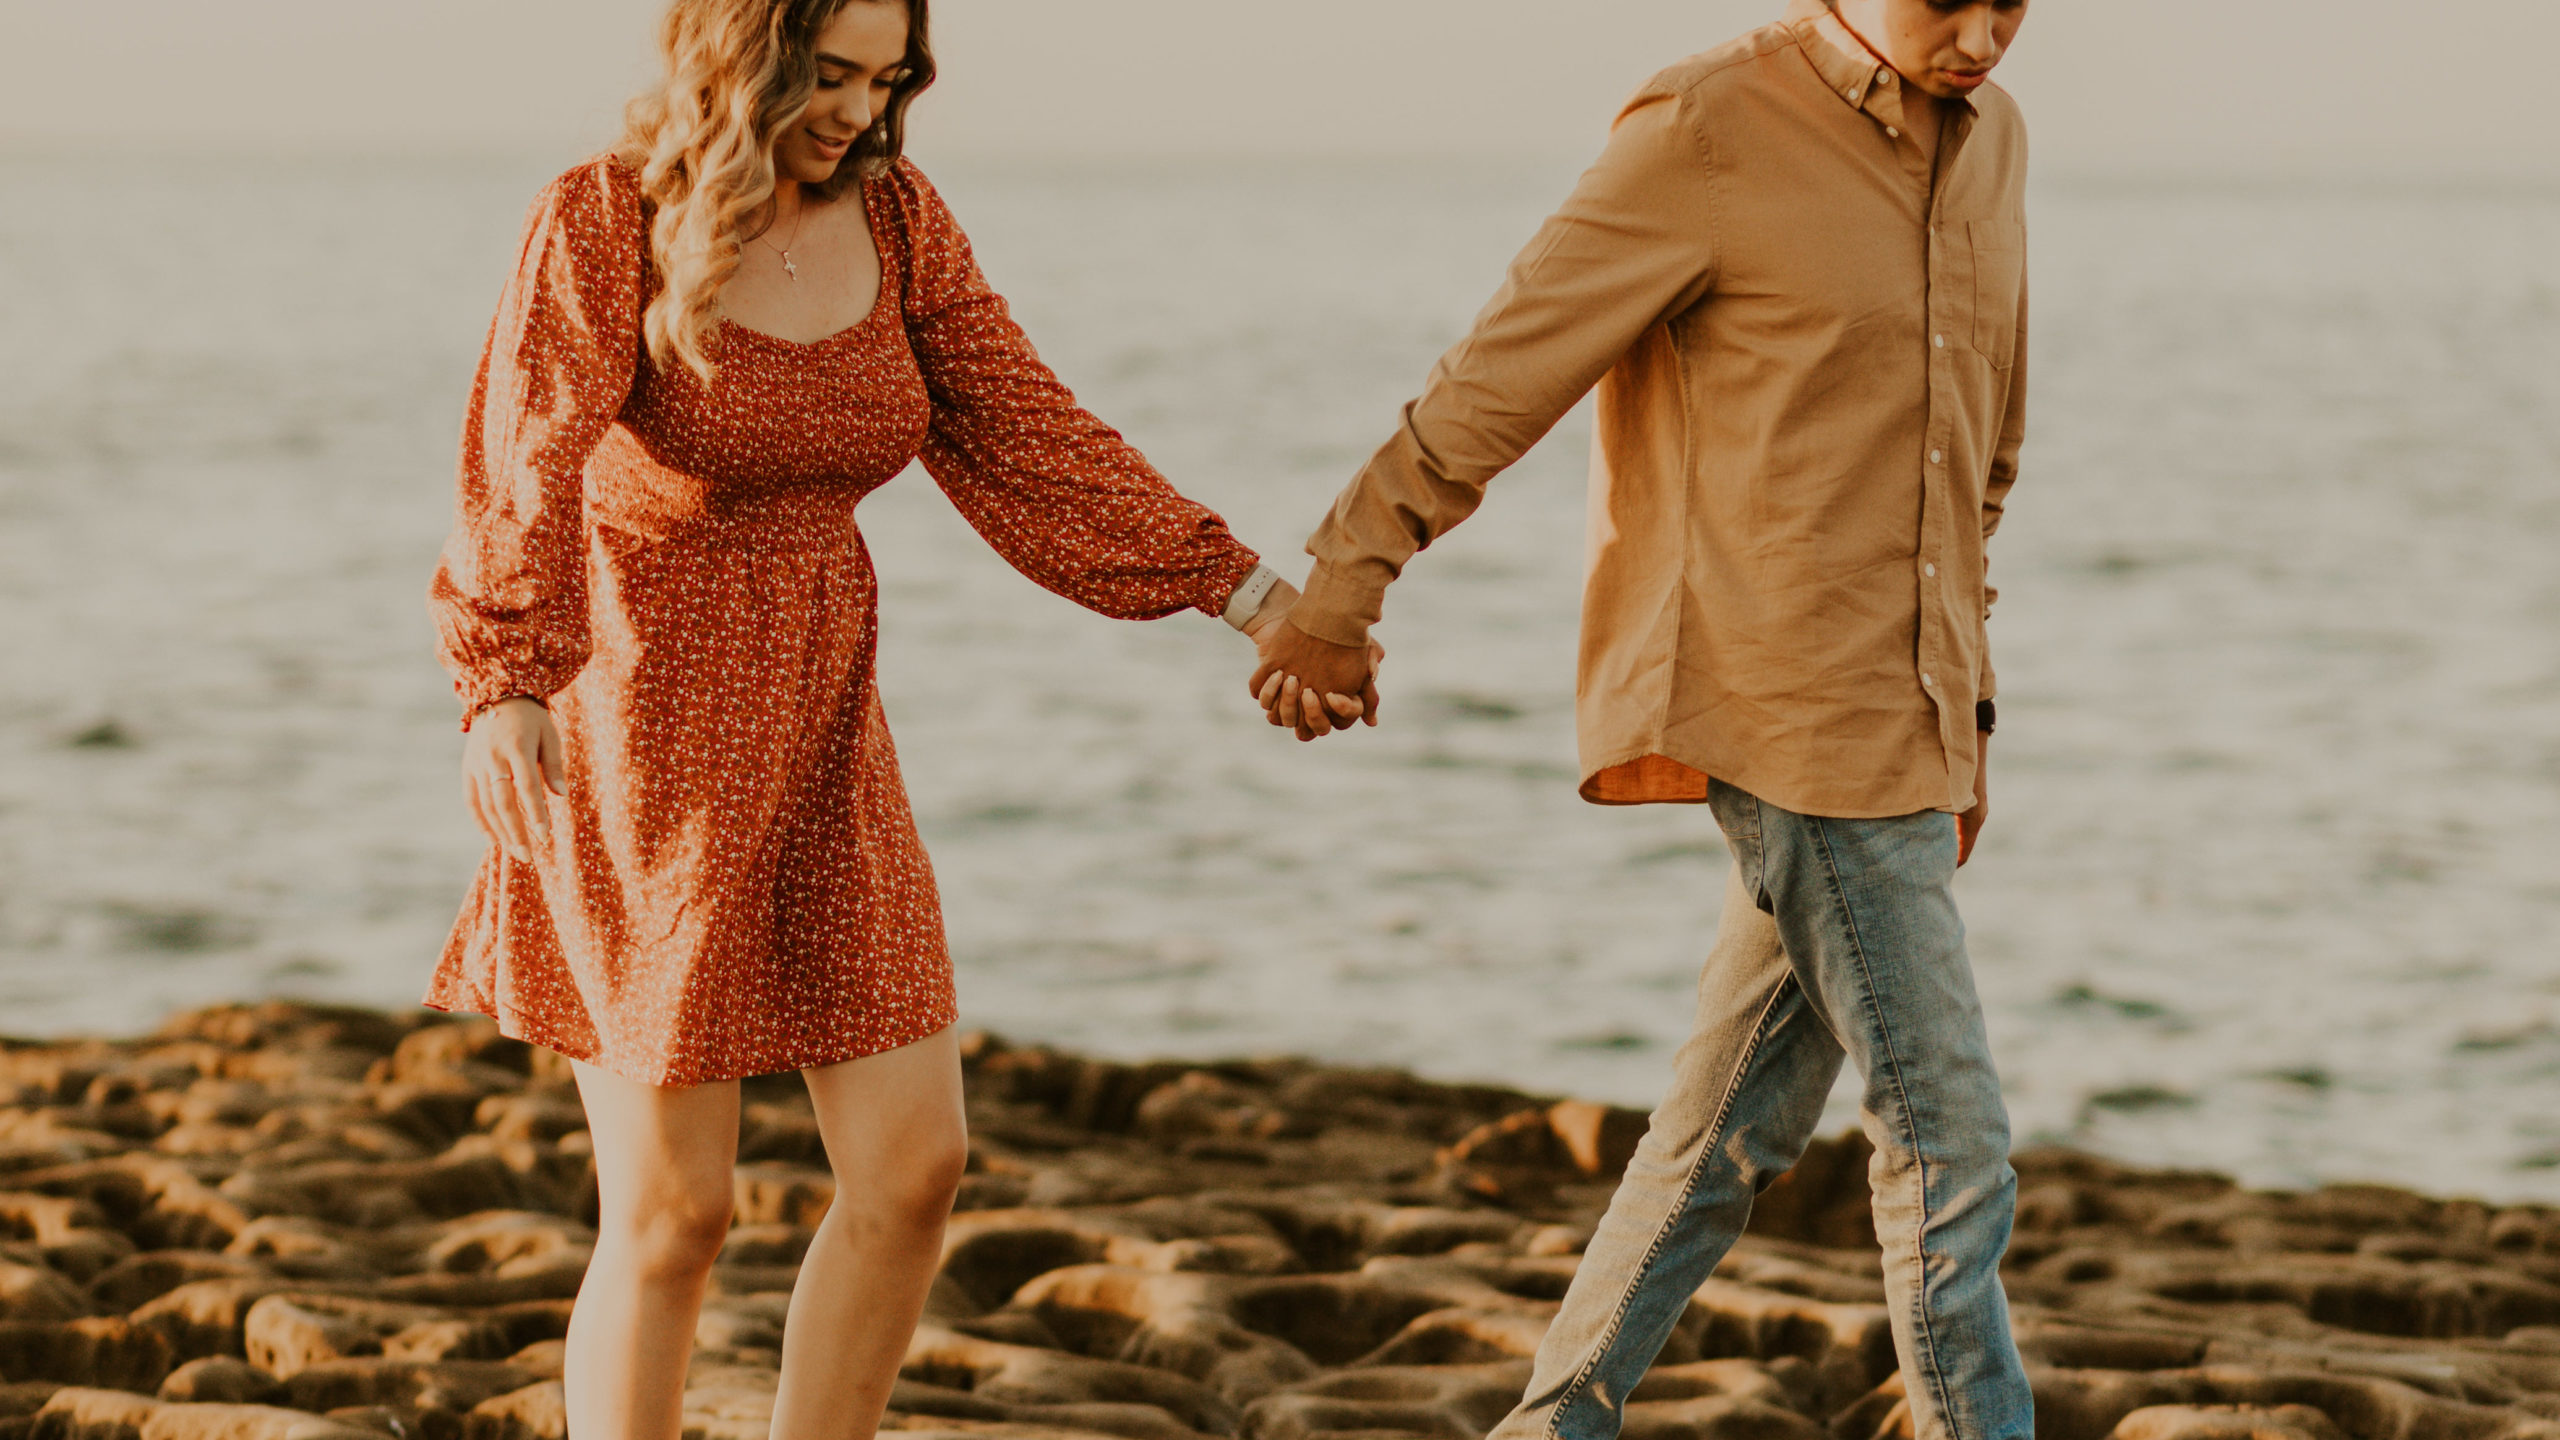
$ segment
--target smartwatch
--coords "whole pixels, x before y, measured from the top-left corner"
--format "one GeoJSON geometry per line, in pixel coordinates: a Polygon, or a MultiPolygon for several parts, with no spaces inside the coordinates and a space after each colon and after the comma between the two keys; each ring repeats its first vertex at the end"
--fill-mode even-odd
{"type": "Polygon", "coordinates": [[[1222,619],[1234,629],[1242,632],[1259,612],[1264,602],[1281,581],[1282,577],[1266,565],[1259,565],[1233,593],[1222,614],[1222,619]]]}

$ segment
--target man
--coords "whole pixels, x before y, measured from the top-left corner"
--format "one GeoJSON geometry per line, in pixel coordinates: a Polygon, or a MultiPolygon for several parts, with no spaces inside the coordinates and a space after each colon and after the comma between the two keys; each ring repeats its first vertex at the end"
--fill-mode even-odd
{"type": "Polygon", "coordinates": [[[2013,101],[1987,81],[2022,25],[2027,0],[1797,0],[1782,22],[1665,71],[1627,105],[1607,148],[1310,543],[1318,562],[1288,622],[1266,631],[1255,692],[1304,738],[1337,728],[1357,696],[1377,718],[1367,634],[1403,565],[1477,506],[1486,487],[1596,385],[1598,430],[1579,698],[1585,798],[1601,804],[1708,803],[1737,859],[1722,932],[1702,981],[1699,1027],[1542,1349],[1529,1394],[1496,1437],[1614,1437],[1627,1400],[1694,1292],[1743,1228],[1756,1191],[1800,1157],[1845,1056],[1860,1072],[1892,1321],[1915,1429],[1925,1440],[2027,1440],[2033,1412],[1997,1273],[2014,1213],[2008,1127],[1950,885],[1989,813],[1984,770],[1993,720],[1985,550],[2014,479],[2025,410],[2024,130],[2013,101]]]}

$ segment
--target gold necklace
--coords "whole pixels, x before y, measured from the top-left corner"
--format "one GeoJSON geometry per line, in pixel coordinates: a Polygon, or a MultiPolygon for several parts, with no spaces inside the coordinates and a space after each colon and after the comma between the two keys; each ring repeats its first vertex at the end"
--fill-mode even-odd
{"type": "Polygon", "coordinates": [[[757,239],[779,255],[788,278],[796,284],[798,272],[791,253],[806,218],[806,203],[804,199],[795,213],[795,223],[790,245],[775,246],[768,236],[760,234],[757,239]]]}

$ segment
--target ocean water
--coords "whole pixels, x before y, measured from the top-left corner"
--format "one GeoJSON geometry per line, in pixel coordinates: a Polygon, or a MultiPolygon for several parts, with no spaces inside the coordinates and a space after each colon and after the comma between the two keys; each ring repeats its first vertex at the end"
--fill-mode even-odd
{"type": "MultiPolygon", "coordinates": [[[[2283,1185],[2365,1178],[2499,1197],[2560,1199],[2560,189],[2048,182],[2034,193],[2036,430],[1995,565],[2006,595],[1993,632],[2005,690],[1992,828],[1961,889],[2020,1134],[2283,1185]]],[[[468,374],[541,164],[0,160],[0,1032],[130,1031],[179,1006],[270,993],[405,1003],[419,991],[480,847],[457,796],[455,723],[420,598],[448,514],[452,453],[468,374]]],[[[919,473],[864,506],[885,579],[884,688],[942,881],[971,1024],[1133,1057],[1302,1052],[1644,1104],[1682,1034],[1728,862],[1703,809],[1596,810],[1575,800],[1570,699],[1588,425],[1578,416],[1499,485],[1482,515],[1420,561],[1390,601],[1387,727],[1308,748],[1264,727],[1243,693],[1247,647],[1204,617],[1118,625],[1046,596],[998,563],[919,473]]],[[[1069,381],[1178,480],[1283,563],[1572,176],[1569,163],[1501,166],[936,167],[994,276],[1069,381]]]]}

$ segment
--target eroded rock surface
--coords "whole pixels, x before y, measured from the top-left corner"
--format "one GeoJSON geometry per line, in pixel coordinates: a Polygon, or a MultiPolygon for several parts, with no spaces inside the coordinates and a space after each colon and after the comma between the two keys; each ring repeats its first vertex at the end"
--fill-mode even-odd
{"type": "MultiPolygon", "coordinates": [[[[594,1188],[582,1112],[564,1067],[472,1021],[271,1004],[197,1012],[143,1041],[0,1044],[0,1440],[559,1440],[562,1336],[593,1240],[594,1188]]],[[[980,1038],[969,1046],[973,1158],[929,1310],[892,1405],[894,1429],[978,1440],[1479,1437],[1509,1410],[1643,1120],[1623,1110],[1300,1062],[1122,1066],[980,1038]]],[[[2560,1440],[2560,1215],[2367,1188],[2256,1195],[2211,1176],[2137,1172],[2077,1154],[2021,1155],[2022,1215],[2008,1276],[2046,1440],[2560,1440]]],[[[1633,1440],[1881,1440],[1909,1433],[1864,1194],[1864,1146],[1826,1143],[1760,1201],[1753,1233],[1699,1293],[1629,1411],[1633,1440]]],[[[688,1431],[700,1440],[766,1440],[788,1289],[835,1186],[796,1078],[749,1083],[736,1186],[738,1214],[689,1375],[688,1431]]]]}

